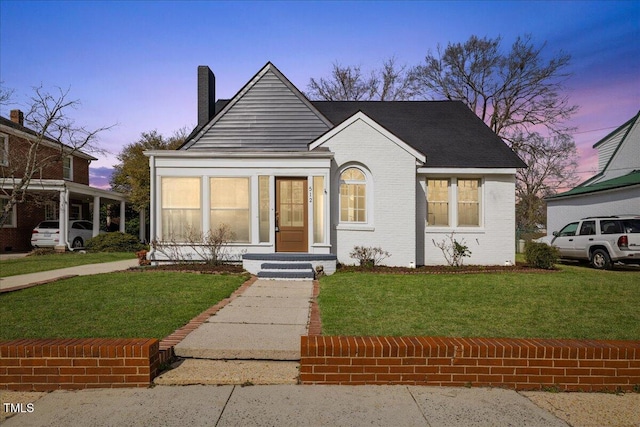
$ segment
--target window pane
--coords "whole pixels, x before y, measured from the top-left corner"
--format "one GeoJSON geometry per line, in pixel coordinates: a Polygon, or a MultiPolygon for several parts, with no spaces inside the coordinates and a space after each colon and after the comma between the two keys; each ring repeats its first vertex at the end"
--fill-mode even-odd
{"type": "Polygon", "coordinates": [[[248,209],[249,205],[249,191],[248,178],[211,178],[211,208],[221,208],[248,209]]]}
{"type": "Polygon", "coordinates": [[[184,178],[162,177],[162,208],[175,208],[196,209],[200,209],[200,195],[201,191],[200,184],[200,178],[184,178]]]}
{"type": "Polygon", "coordinates": [[[249,212],[248,210],[211,210],[211,228],[215,229],[219,227],[223,224],[228,225],[234,234],[234,241],[239,242],[246,242],[250,241],[249,212]]]}
{"type": "Polygon", "coordinates": [[[356,168],[349,168],[344,171],[341,176],[341,180],[346,181],[350,180],[351,181],[365,181],[365,177],[363,172],[356,168]]]}
{"type": "Polygon", "coordinates": [[[243,177],[239,178],[223,177],[210,178],[210,198],[211,202],[210,221],[210,227],[215,230],[223,224],[228,225],[232,233],[234,233],[234,241],[241,242],[246,242],[250,241],[249,188],[249,178],[243,177]]]}
{"type": "Polygon", "coordinates": [[[161,207],[162,239],[167,241],[174,240],[179,242],[187,240],[187,236],[198,237],[202,235],[201,224],[201,183],[200,178],[170,177],[163,177],[161,180],[161,207]]]}
{"type": "Polygon", "coordinates": [[[341,202],[341,221],[346,222],[366,222],[366,186],[363,184],[342,184],[340,190],[341,194],[340,198],[341,202]]]}
{"type": "Polygon", "coordinates": [[[479,180],[475,179],[471,180],[458,180],[458,226],[479,226],[479,180]]]}
{"type": "Polygon", "coordinates": [[[324,243],[324,177],[320,176],[313,177],[313,198],[314,220],[314,243],[324,243]]]}
{"type": "MultiPolygon", "coordinates": [[[[4,225],[2,226],[7,227],[15,227],[13,211],[9,213],[9,214],[4,225]]],[[[4,212],[5,206],[9,204],[9,200],[5,198],[0,198],[0,212],[4,212]]],[[[14,208],[15,210],[15,205],[14,208]]]]}
{"type": "Polygon", "coordinates": [[[449,226],[449,179],[431,179],[427,181],[427,224],[431,226],[449,226]]]}
{"type": "Polygon", "coordinates": [[[270,242],[270,204],[269,181],[269,176],[259,176],[259,242],[270,242]]]}

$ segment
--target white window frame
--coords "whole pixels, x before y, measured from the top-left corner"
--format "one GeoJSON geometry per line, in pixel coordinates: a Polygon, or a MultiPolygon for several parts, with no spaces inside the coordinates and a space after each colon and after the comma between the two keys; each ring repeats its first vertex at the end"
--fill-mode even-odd
{"type": "Polygon", "coordinates": [[[187,243],[187,236],[179,235],[165,235],[163,223],[165,211],[176,210],[195,211],[199,212],[200,217],[198,222],[196,224],[200,230],[193,230],[197,233],[202,233],[204,213],[204,200],[203,187],[205,179],[200,176],[179,176],[168,175],[159,177],[159,213],[159,234],[161,240],[174,241],[177,243],[187,243]],[[163,201],[163,179],[198,179],[199,207],[197,208],[169,208],[164,206],[163,201]]]}
{"type": "Polygon", "coordinates": [[[63,163],[62,167],[63,171],[63,179],[69,181],[73,181],[73,160],[74,160],[72,155],[69,155],[64,158],[63,159],[63,163]],[[67,168],[65,165],[65,161],[69,159],[69,167],[67,168]],[[68,170],[68,175],[66,172],[68,170]]]}
{"type": "Polygon", "coordinates": [[[210,228],[218,226],[211,224],[211,219],[213,211],[247,211],[248,229],[248,240],[242,240],[234,239],[229,243],[248,244],[252,243],[252,234],[254,226],[252,212],[252,176],[219,176],[209,176],[208,181],[209,207],[208,211],[210,228]],[[246,209],[242,208],[212,207],[212,179],[242,179],[247,181],[247,190],[248,194],[247,207],[246,209]]]}
{"type": "Polygon", "coordinates": [[[58,220],[59,218],[59,202],[57,201],[45,201],[44,206],[45,220],[58,220]]]}
{"type": "Polygon", "coordinates": [[[473,231],[484,230],[484,189],[485,181],[483,177],[475,176],[454,176],[435,175],[431,176],[426,176],[424,180],[424,186],[427,197],[425,197],[425,212],[428,216],[428,179],[449,180],[449,225],[445,226],[439,225],[429,225],[427,222],[427,217],[425,217],[425,230],[430,232],[437,231],[450,231],[455,230],[466,231],[473,231]],[[479,225],[458,225],[459,221],[458,208],[458,180],[478,180],[478,203],[479,225]]]}
{"type": "Polygon", "coordinates": [[[0,166],[6,167],[9,166],[9,135],[0,133],[0,166]]]}
{"type": "MultiPolygon", "coordinates": [[[[452,183],[452,179],[448,177],[428,177],[425,179],[426,201],[426,225],[431,228],[438,227],[443,228],[450,227],[451,223],[451,203],[452,183]],[[447,225],[431,224],[428,222],[429,214],[429,203],[432,202],[429,198],[430,195],[428,181],[430,180],[447,181],[447,225]]],[[[442,202],[441,200],[433,201],[434,202],[442,202]]]]}
{"type": "MultiPolygon", "coordinates": [[[[9,216],[10,220],[9,219],[10,223],[6,223],[1,227],[4,228],[17,228],[17,204],[14,204],[11,215],[9,216]]],[[[0,199],[8,200],[11,199],[7,196],[0,195],[0,199]]]]}
{"type": "Polygon", "coordinates": [[[342,166],[339,170],[337,176],[338,189],[337,193],[338,201],[338,223],[335,229],[342,230],[357,230],[374,231],[374,222],[373,197],[374,193],[373,188],[373,180],[370,171],[363,165],[356,163],[350,163],[342,166]],[[352,168],[356,169],[363,173],[365,179],[364,183],[365,187],[365,221],[361,222],[349,221],[342,221],[341,216],[342,205],[340,188],[342,183],[342,174],[347,170],[352,168]]]}

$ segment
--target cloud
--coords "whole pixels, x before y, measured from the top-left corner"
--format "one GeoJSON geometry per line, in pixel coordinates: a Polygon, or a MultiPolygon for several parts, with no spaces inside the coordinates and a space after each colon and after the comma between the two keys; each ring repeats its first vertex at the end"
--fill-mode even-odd
{"type": "Polygon", "coordinates": [[[97,188],[106,189],[111,189],[110,180],[113,172],[113,168],[105,167],[90,167],[89,170],[90,185],[97,188]]]}

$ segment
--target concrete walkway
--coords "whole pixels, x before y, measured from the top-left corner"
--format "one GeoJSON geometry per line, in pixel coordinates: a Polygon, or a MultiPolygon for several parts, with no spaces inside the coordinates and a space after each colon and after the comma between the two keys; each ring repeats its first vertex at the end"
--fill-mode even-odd
{"type": "Polygon", "coordinates": [[[66,268],[12,276],[0,278],[0,292],[4,292],[16,290],[51,282],[63,278],[121,271],[138,265],[138,259],[130,259],[118,261],[95,264],[90,264],[66,268]]]}
{"type": "Polygon", "coordinates": [[[190,358],[226,360],[261,360],[300,361],[300,336],[306,334],[313,288],[313,281],[294,281],[258,280],[239,296],[190,334],[173,349],[178,357],[190,358]]]}

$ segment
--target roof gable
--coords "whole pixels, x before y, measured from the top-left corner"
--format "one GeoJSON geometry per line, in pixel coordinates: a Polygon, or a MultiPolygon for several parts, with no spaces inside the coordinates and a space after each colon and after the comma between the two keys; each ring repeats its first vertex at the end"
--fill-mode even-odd
{"type": "Polygon", "coordinates": [[[599,182],[621,176],[630,171],[640,167],[640,161],[638,155],[640,152],[640,110],[636,115],[592,146],[598,150],[598,173],[577,186],[579,187],[588,186],[599,182]]]}
{"type": "Polygon", "coordinates": [[[308,145],[310,151],[322,146],[326,142],[345,129],[358,121],[362,121],[380,133],[392,142],[416,158],[419,162],[424,163],[426,159],[425,155],[403,141],[402,140],[361,111],[358,111],[308,145]]]}
{"type": "Polygon", "coordinates": [[[328,130],[332,125],[294,85],[271,63],[267,63],[222,109],[210,122],[197,132],[181,149],[218,149],[283,150],[306,150],[309,142],[328,130]]]}

